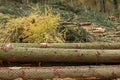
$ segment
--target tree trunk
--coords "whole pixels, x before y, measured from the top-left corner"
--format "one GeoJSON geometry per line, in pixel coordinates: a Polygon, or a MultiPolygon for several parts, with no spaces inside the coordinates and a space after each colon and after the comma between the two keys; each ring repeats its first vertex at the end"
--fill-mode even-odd
{"type": "Polygon", "coordinates": [[[105,4],[105,0],[100,0],[100,12],[105,13],[106,11],[105,4]]]}
{"type": "Polygon", "coordinates": [[[45,79],[52,79],[57,77],[58,78],[74,78],[78,79],[82,78],[87,79],[101,79],[108,80],[116,78],[119,78],[120,76],[120,66],[80,66],[76,67],[72,66],[74,67],[4,67],[0,68],[0,78],[3,79],[8,79],[13,80],[13,79],[21,77],[22,78],[26,80],[27,79],[38,79],[36,80],[45,79]]]}
{"type": "Polygon", "coordinates": [[[113,0],[114,2],[114,7],[115,15],[118,19],[119,17],[119,13],[118,4],[118,0],[113,0]]]}
{"type": "Polygon", "coordinates": [[[2,5],[2,0],[0,0],[0,5],[2,5]]]}
{"type": "Polygon", "coordinates": [[[26,47],[33,48],[57,48],[72,49],[120,49],[120,43],[39,43],[41,44],[37,43],[1,43],[0,46],[3,47],[1,46],[6,46],[10,45],[10,47],[25,47],[28,48],[26,47]]]}
{"type": "Polygon", "coordinates": [[[32,48],[1,48],[0,51],[0,59],[2,63],[2,61],[15,62],[73,62],[90,63],[120,63],[120,50],[98,50],[90,49],[92,50],[86,49],[48,49],[32,48]]]}

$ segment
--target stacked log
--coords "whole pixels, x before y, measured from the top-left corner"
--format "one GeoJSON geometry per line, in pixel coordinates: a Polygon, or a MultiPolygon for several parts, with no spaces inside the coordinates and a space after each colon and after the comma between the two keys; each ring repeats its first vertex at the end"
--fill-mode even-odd
{"type": "Polygon", "coordinates": [[[0,49],[0,60],[2,61],[19,62],[49,62],[47,61],[52,62],[80,62],[84,63],[82,62],[89,63],[120,63],[120,50],[103,50],[87,49],[59,49],[51,48],[53,49],[46,48],[48,49],[34,48],[19,48],[21,47],[17,48],[3,49],[0,49]]]}
{"type": "Polygon", "coordinates": [[[38,48],[57,48],[72,49],[120,49],[120,43],[99,43],[95,42],[97,43],[7,43],[9,44],[1,43],[0,46],[2,47],[8,45],[8,44],[12,46],[13,47],[26,47],[31,48],[29,47],[38,48]]]}
{"type": "Polygon", "coordinates": [[[61,63],[59,62],[66,63],[76,63],[97,64],[93,66],[88,65],[84,66],[72,66],[64,67],[66,66],[53,67],[36,67],[0,67],[0,79],[13,79],[21,77],[22,78],[26,80],[29,79],[39,79],[37,80],[44,79],[50,79],[55,77],[60,78],[64,78],[68,77],[72,78],[99,79],[110,80],[108,79],[120,78],[120,49],[120,43],[48,43],[40,43],[42,44],[34,43],[10,43],[4,44],[6,43],[1,43],[0,46],[0,61],[1,65],[3,62],[18,63],[16,64],[23,63],[40,63],[38,62],[47,63],[47,62],[54,63],[61,63]],[[99,64],[104,64],[104,66],[102,65],[96,65],[99,64]],[[111,65],[112,64],[117,64],[115,65],[111,65]],[[110,65],[106,65],[107,64],[108,64],[110,65]]]}
{"type": "Polygon", "coordinates": [[[120,77],[120,66],[118,65],[116,66],[80,66],[74,67],[76,66],[70,67],[4,67],[0,68],[0,78],[3,79],[13,80],[13,79],[21,77],[22,78],[25,80],[30,79],[40,80],[41,79],[48,79],[57,78],[55,77],[60,78],[68,78],[66,77],[71,78],[80,79],[82,78],[91,80],[89,79],[99,79],[108,80],[113,79],[119,77],[120,77]]]}

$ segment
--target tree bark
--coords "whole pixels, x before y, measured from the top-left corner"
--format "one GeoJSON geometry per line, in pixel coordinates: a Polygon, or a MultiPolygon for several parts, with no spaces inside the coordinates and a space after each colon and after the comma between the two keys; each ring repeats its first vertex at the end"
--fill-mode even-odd
{"type": "Polygon", "coordinates": [[[106,0],[100,0],[100,12],[105,13],[106,12],[105,1],[106,0]]]}
{"type": "Polygon", "coordinates": [[[2,0],[0,0],[0,7],[2,4],[2,0]]]}
{"type": "Polygon", "coordinates": [[[41,44],[37,43],[1,43],[0,45],[1,47],[4,46],[2,47],[10,45],[10,47],[25,47],[28,48],[26,47],[31,48],[57,48],[72,49],[120,49],[120,43],[39,43],[41,44]]]}
{"type": "Polygon", "coordinates": [[[120,76],[120,66],[118,65],[116,66],[83,66],[73,67],[75,66],[71,67],[4,67],[0,68],[0,78],[3,79],[8,79],[13,80],[13,79],[21,77],[22,78],[26,80],[27,79],[38,79],[36,80],[44,79],[48,79],[57,78],[55,77],[60,78],[74,78],[78,79],[82,78],[87,79],[101,79],[108,80],[116,78],[119,78],[120,76]]]}
{"type": "Polygon", "coordinates": [[[86,49],[57,49],[51,48],[53,49],[48,49],[32,48],[1,48],[0,51],[0,59],[1,61],[16,62],[73,62],[90,63],[120,63],[120,50],[98,50],[90,49],[92,50],[86,49]]]}
{"type": "Polygon", "coordinates": [[[119,11],[118,6],[119,8],[118,4],[118,0],[112,0],[114,1],[114,5],[115,15],[118,19],[119,17],[119,11]]]}

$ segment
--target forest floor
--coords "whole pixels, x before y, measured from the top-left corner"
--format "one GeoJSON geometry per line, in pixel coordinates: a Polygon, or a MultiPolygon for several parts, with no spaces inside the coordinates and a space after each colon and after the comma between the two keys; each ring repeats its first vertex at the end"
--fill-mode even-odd
{"type": "MultiPolygon", "coordinates": [[[[91,10],[86,10],[80,7],[76,6],[75,7],[70,5],[67,3],[63,3],[57,2],[59,3],[49,4],[47,6],[42,4],[34,5],[36,4],[22,5],[17,3],[15,4],[11,3],[11,5],[7,5],[7,4],[1,6],[0,9],[0,13],[3,15],[0,20],[0,25],[2,26],[6,25],[9,20],[14,18],[25,17],[35,10],[36,10],[39,5],[40,9],[40,10],[44,12],[46,7],[47,10],[51,10],[54,14],[60,14],[60,20],[61,18],[59,25],[60,23],[58,30],[63,39],[59,41],[64,42],[83,42],[119,42],[120,40],[120,21],[119,19],[114,17],[114,16],[105,15],[98,12],[90,11],[91,10]],[[82,31],[81,28],[85,30],[86,31],[82,31]],[[76,30],[77,29],[79,30],[76,30]]],[[[54,38],[52,42],[55,41],[54,38]]],[[[3,31],[4,30],[2,30],[1,35],[3,31]]],[[[2,36],[0,35],[0,37],[4,37],[2,36]]],[[[14,25],[16,25],[15,22],[14,25]]],[[[38,25],[40,25],[39,23],[38,25]]],[[[7,30],[6,28],[5,30],[7,30]]],[[[58,36],[57,34],[56,36],[58,36]]]]}
{"type": "MultiPolygon", "coordinates": [[[[85,34],[87,33],[83,33],[84,35],[79,35],[85,37],[86,39],[87,40],[83,41],[84,42],[88,42],[87,41],[88,38],[91,38],[89,37],[88,36],[93,36],[92,37],[94,39],[88,40],[89,43],[89,41],[92,42],[118,42],[120,41],[120,19],[117,18],[113,16],[109,15],[106,16],[104,13],[100,14],[102,13],[92,11],[86,10],[76,7],[70,6],[71,5],[67,5],[61,4],[63,5],[59,5],[59,10],[57,11],[62,13],[60,14],[65,14],[65,13],[68,15],[64,15],[69,17],[65,19],[63,18],[63,22],[67,22],[69,23],[69,22],[71,23],[66,25],[64,26],[76,27],[77,24],[77,27],[81,27],[87,31],[85,32],[87,32],[91,35],[85,34]],[[62,10],[61,8],[62,6],[62,10]],[[88,35],[87,37],[86,35],[87,35],[88,35]],[[62,11],[64,12],[61,12],[62,11]],[[81,26],[78,26],[79,25],[81,26]]],[[[79,42],[81,42],[81,41],[82,40],[78,41],[79,42]]],[[[63,17],[65,16],[61,16],[63,17]]],[[[54,11],[54,8],[53,9],[54,11]]]]}

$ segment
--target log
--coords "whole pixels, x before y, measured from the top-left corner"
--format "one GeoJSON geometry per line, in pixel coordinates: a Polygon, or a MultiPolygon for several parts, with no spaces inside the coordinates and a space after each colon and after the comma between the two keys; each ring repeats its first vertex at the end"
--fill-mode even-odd
{"type": "Polygon", "coordinates": [[[118,78],[120,78],[120,65],[113,65],[111,66],[77,66],[67,67],[63,67],[57,66],[59,67],[0,67],[0,79],[5,79],[10,80],[8,79],[12,80],[18,78],[23,78],[25,80],[30,79],[34,79],[38,80],[43,79],[61,78],[74,78],[78,79],[82,78],[89,79],[101,79],[108,80],[118,78]]]}
{"type": "Polygon", "coordinates": [[[1,43],[0,45],[1,47],[5,46],[6,47],[7,45],[7,48],[10,44],[10,47],[27,47],[42,48],[57,48],[72,49],[120,49],[120,43],[103,43],[105,42],[101,43],[96,43],[98,42],[94,43],[1,43]]]}
{"type": "Polygon", "coordinates": [[[85,26],[89,26],[93,23],[89,22],[84,22],[80,23],[72,22],[62,22],[59,24],[64,25],[72,25],[85,26]]]}
{"type": "Polygon", "coordinates": [[[1,61],[17,62],[73,62],[90,63],[120,63],[120,50],[102,50],[86,49],[58,49],[50,48],[52,49],[48,48],[44,49],[45,48],[40,49],[42,48],[11,48],[7,49],[1,48],[0,51],[0,61],[3,62],[1,61]]]}

